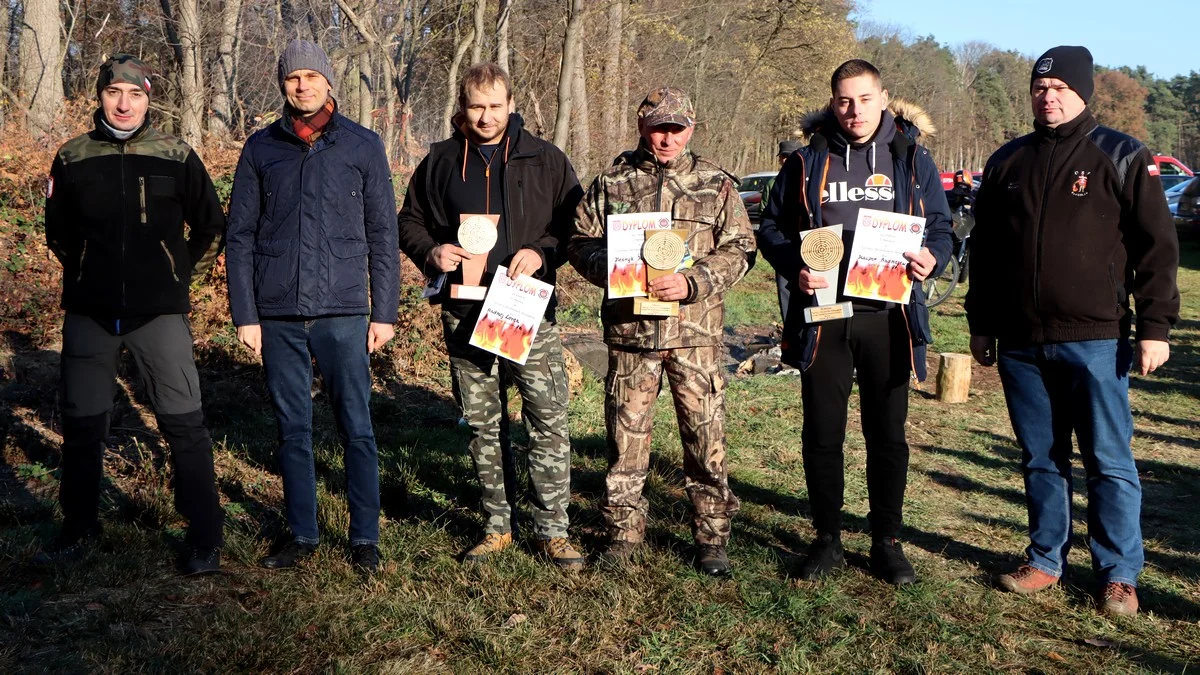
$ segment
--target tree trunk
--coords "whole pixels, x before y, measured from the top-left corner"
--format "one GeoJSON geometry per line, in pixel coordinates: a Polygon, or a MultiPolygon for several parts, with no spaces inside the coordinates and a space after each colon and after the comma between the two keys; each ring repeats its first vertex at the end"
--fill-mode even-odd
{"type": "Polygon", "coordinates": [[[485,35],[485,22],[484,24],[487,0],[476,0],[474,11],[473,32],[472,55],[471,65],[480,63],[483,57],[482,52],[483,43],[485,35]]]}
{"type": "Polygon", "coordinates": [[[235,126],[234,115],[235,78],[234,59],[242,0],[225,0],[222,10],[217,56],[214,67],[212,108],[214,113],[209,119],[209,132],[216,136],[228,137],[231,129],[235,126]]]}
{"type": "Polygon", "coordinates": [[[591,138],[589,104],[586,87],[586,71],[584,64],[582,44],[575,52],[575,63],[572,86],[572,93],[573,105],[575,112],[573,148],[573,157],[575,168],[579,173],[581,179],[590,174],[591,166],[591,149],[590,142],[591,138]]]}
{"type": "MultiPolygon", "coordinates": [[[[623,55],[621,66],[621,80],[620,97],[618,105],[620,112],[620,127],[617,135],[613,137],[618,141],[617,146],[618,152],[625,150],[623,140],[628,138],[631,130],[630,123],[630,99],[631,91],[630,78],[631,65],[635,57],[631,56],[627,58],[623,55]]],[[[627,43],[631,45],[636,44],[636,27],[631,27],[628,34],[627,43]]]]}
{"type": "Polygon", "coordinates": [[[625,101],[621,98],[622,92],[621,82],[622,78],[621,67],[622,35],[624,16],[624,0],[611,0],[608,10],[607,34],[604,47],[605,57],[603,67],[603,100],[601,126],[605,144],[603,150],[606,156],[613,156],[618,152],[623,130],[618,128],[620,110],[625,107],[625,101]]]}
{"type": "Polygon", "coordinates": [[[446,97],[443,114],[442,137],[449,137],[452,132],[452,119],[457,105],[458,85],[458,71],[469,47],[474,40],[474,29],[468,30],[466,34],[460,36],[459,30],[456,24],[455,35],[457,43],[453,58],[448,70],[446,97]]]}
{"type": "Polygon", "coordinates": [[[358,55],[359,76],[358,81],[358,123],[368,129],[372,129],[372,114],[374,107],[374,96],[372,80],[373,73],[369,51],[358,55]]]}
{"type": "Polygon", "coordinates": [[[581,47],[583,8],[583,0],[570,0],[570,11],[566,29],[558,83],[558,107],[556,116],[553,143],[566,153],[569,139],[571,113],[573,106],[574,70],[579,61],[575,54],[581,47]]]}
{"type": "Polygon", "coordinates": [[[180,65],[180,94],[181,100],[180,132],[181,139],[202,156],[202,132],[204,105],[203,61],[200,52],[200,43],[202,35],[198,0],[179,0],[179,35],[182,58],[180,65]]]}
{"type": "Polygon", "coordinates": [[[497,55],[496,62],[505,73],[510,73],[509,45],[509,21],[513,5],[516,0],[499,0],[496,27],[497,55]]]}
{"type": "MultiPolygon", "coordinates": [[[[0,9],[0,39],[4,47],[0,52],[0,87],[6,87],[5,77],[8,53],[10,22],[10,8],[6,2],[0,9]]],[[[5,106],[0,102],[0,128],[3,127],[5,120],[5,106]]]]}
{"type": "Polygon", "coordinates": [[[24,0],[23,27],[19,44],[19,93],[29,108],[28,123],[36,136],[44,136],[49,132],[62,106],[64,97],[62,74],[60,67],[62,49],[60,38],[63,28],[62,18],[57,0],[24,0]]]}

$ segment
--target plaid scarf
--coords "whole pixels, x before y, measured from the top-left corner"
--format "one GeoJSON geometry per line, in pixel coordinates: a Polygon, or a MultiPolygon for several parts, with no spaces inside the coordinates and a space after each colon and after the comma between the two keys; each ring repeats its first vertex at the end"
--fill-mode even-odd
{"type": "Polygon", "coordinates": [[[310,118],[306,120],[299,117],[293,117],[293,130],[295,134],[311,146],[320,137],[331,118],[336,106],[334,99],[330,97],[322,109],[318,111],[310,118]]]}

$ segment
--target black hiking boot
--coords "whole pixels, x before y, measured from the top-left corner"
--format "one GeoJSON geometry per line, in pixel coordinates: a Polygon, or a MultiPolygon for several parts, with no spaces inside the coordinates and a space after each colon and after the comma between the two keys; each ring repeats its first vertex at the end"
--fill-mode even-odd
{"type": "Polygon", "coordinates": [[[294,567],[303,560],[313,555],[316,549],[315,545],[299,542],[294,540],[285,544],[278,552],[263,559],[260,564],[266,569],[282,569],[294,567]]]}
{"type": "Polygon", "coordinates": [[[870,568],[873,574],[884,581],[897,586],[911,584],[916,581],[916,572],[904,554],[900,543],[895,537],[886,537],[875,540],[870,551],[870,568]]]}
{"type": "Polygon", "coordinates": [[[34,556],[31,561],[37,565],[47,565],[67,563],[81,559],[93,545],[99,541],[102,533],[102,526],[97,523],[83,529],[63,529],[49,547],[34,556]]]}
{"type": "Polygon", "coordinates": [[[190,549],[188,557],[182,567],[182,575],[187,576],[197,576],[218,573],[220,570],[221,548],[205,548],[197,547],[190,549]]]}
{"type": "Polygon", "coordinates": [[[379,548],[373,544],[362,544],[351,547],[351,564],[354,569],[362,575],[367,576],[377,573],[381,568],[379,548]]]}
{"type": "Polygon", "coordinates": [[[844,551],[840,538],[831,534],[819,534],[817,538],[811,543],[799,568],[798,577],[805,581],[814,581],[825,577],[837,570],[845,567],[844,551]]]}

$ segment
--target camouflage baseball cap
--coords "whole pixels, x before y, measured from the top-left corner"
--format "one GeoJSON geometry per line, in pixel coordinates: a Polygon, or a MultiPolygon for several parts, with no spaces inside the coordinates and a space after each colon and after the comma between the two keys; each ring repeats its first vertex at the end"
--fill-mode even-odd
{"type": "Polygon", "coordinates": [[[97,96],[109,85],[115,83],[127,83],[139,86],[149,95],[152,88],[150,78],[153,73],[149,66],[139,59],[129,54],[118,54],[111,57],[102,64],[99,71],[96,88],[97,96]]]}
{"type": "Polygon", "coordinates": [[[688,95],[680,89],[672,87],[660,87],[651,91],[640,104],[637,112],[639,123],[647,127],[653,127],[668,124],[675,124],[687,127],[695,126],[695,108],[688,95]]]}

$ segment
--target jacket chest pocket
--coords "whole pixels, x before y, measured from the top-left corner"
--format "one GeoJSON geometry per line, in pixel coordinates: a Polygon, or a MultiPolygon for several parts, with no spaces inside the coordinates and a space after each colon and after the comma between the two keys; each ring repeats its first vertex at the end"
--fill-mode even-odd
{"type": "Polygon", "coordinates": [[[711,253],[715,247],[716,241],[715,229],[717,220],[717,210],[715,204],[690,198],[680,198],[671,205],[672,217],[675,229],[688,229],[688,252],[696,259],[703,257],[711,253]]]}
{"type": "Polygon", "coordinates": [[[364,216],[364,212],[363,193],[361,187],[349,188],[338,188],[336,203],[339,215],[345,218],[351,226],[362,223],[364,216]]]}
{"type": "Polygon", "coordinates": [[[182,222],[182,205],[176,189],[176,178],[169,176],[151,176],[139,177],[139,198],[140,220],[143,225],[152,226],[173,226],[182,222]]]}

